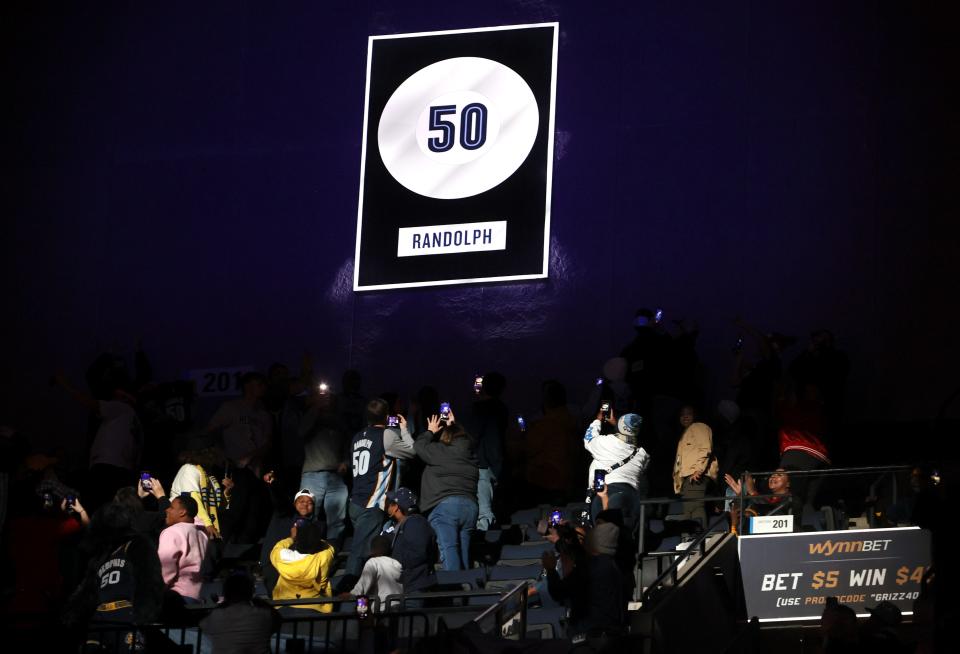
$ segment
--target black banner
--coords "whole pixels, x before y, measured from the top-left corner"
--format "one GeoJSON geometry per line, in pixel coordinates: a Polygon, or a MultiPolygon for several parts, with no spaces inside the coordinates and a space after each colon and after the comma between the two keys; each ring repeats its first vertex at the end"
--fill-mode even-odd
{"type": "Polygon", "coordinates": [[[882,601],[892,602],[905,614],[911,613],[913,601],[919,597],[922,579],[931,562],[930,533],[915,527],[903,528],[744,536],[739,538],[739,552],[748,616],[757,616],[762,621],[816,619],[822,614],[826,598],[833,596],[862,615],[882,601]]]}
{"type": "Polygon", "coordinates": [[[547,277],[557,37],[557,23],[370,37],[354,282],[354,290],[362,290],[540,278],[547,277]]]}

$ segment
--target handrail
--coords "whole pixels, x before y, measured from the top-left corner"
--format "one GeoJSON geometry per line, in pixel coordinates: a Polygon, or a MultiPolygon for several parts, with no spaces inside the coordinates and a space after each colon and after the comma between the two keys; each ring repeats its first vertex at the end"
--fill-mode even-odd
{"type": "MultiPolygon", "coordinates": [[[[640,512],[637,523],[634,528],[637,543],[638,567],[641,566],[641,562],[645,549],[645,541],[647,506],[668,505],[682,500],[675,498],[654,498],[654,499],[639,500],[640,512]]],[[[697,502],[714,502],[725,501],[731,498],[725,496],[707,496],[697,499],[697,502]]],[[[638,587],[640,582],[639,576],[639,572],[637,572],[635,582],[638,587]]]]}
{"type": "Polygon", "coordinates": [[[677,573],[679,566],[697,550],[700,549],[700,555],[703,556],[713,551],[713,548],[708,549],[704,546],[709,535],[718,534],[722,536],[723,532],[714,532],[713,529],[722,522],[726,522],[726,516],[720,516],[720,518],[714,522],[683,550],[678,551],[676,560],[655,579],[653,583],[646,590],[641,593],[641,601],[645,604],[668,576],[673,576],[674,586],[679,580],[677,573]]]}
{"type": "MultiPolygon", "coordinates": [[[[767,477],[778,474],[785,474],[791,477],[824,477],[852,475],[863,475],[871,473],[883,473],[882,476],[886,476],[887,474],[910,469],[910,465],[901,464],[897,465],[875,466],[867,466],[848,468],[827,468],[808,470],[777,470],[766,472],[752,472],[745,470],[740,476],[740,490],[738,494],[739,505],[741,509],[738,520],[738,534],[743,534],[743,525],[745,501],[748,497],[752,499],[772,497],[776,494],[767,494],[745,495],[746,485],[743,481],[747,475],[762,477],[767,477]]],[[[788,504],[784,503],[770,513],[779,511],[788,504]]],[[[793,499],[792,494],[788,493],[778,497],[789,497],[792,503],[793,499]]],[[[797,517],[802,520],[802,515],[797,517]]]]}
{"type": "Polygon", "coordinates": [[[479,615],[473,619],[473,623],[478,625],[489,616],[498,612],[504,609],[508,601],[515,595],[519,595],[520,611],[520,628],[519,633],[521,638],[524,638],[526,634],[527,618],[527,608],[528,594],[527,589],[529,585],[529,581],[523,581],[508,592],[496,603],[490,606],[479,615]]]}
{"type": "Polygon", "coordinates": [[[503,594],[503,589],[480,589],[469,591],[450,591],[394,594],[388,595],[385,599],[384,603],[388,611],[393,604],[399,604],[402,608],[407,600],[428,599],[447,599],[479,597],[499,596],[503,594]]]}
{"type": "Polygon", "coordinates": [[[889,472],[906,470],[910,470],[913,466],[906,464],[899,464],[895,465],[853,467],[849,468],[824,468],[809,470],[777,470],[757,472],[746,471],[742,474],[748,474],[760,476],[768,476],[776,474],[786,474],[790,476],[822,476],[856,474],[862,474],[874,472],[889,472]]]}
{"type": "MultiPolygon", "coordinates": [[[[305,610],[302,615],[282,617],[278,626],[272,629],[269,639],[272,643],[267,651],[273,654],[281,654],[283,641],[287,640],[287,651],[295,651],[290,648],[290,640],[299,640],[306,643],[306,651],[316,651],[314,644],[326,651],[352,651],[373,653],[377,651],[375,631],[379,629],[388,629],[391,637],[397,639],[406,638],[407,645],[406,649],[410,649],[418,633],[425,637],[430,636],[430,623],[428,615],[421,610],[385,613],[373,612],[366,618],[355,613],[323,613],[305,610]],[[424,628],[418,632],[415,625],[421,620],[424,628]],[[354,631],[348,628],[350,622],[358,625],[354,631]]],[[[175,633],[179,632],[179,647],[192,651],[206,651],[210,643],[203,638],[211,638],[197,623],[99,621],[89,623],[83,631],[87,638],[134,631],[148,632],[156,631],[161,633],[176,645],[175,633]]],[[[124,644],[119,644],[119,648],[108,650],[116,653],[130,649],[124,644]]],[[[315,600],[331,598],[308,598],[315,604],[323,603],[315,600]]],[[[352,600],[344,599],[338,602],[348,602],[352,600]]],[[[302,644],[297,651],[303,651],[302,644]]]]}
{"type": "MultiPolygon", "coordinates": [[[[681,501],[683,500],[674,496],[669,498],[650,498],[638,501],[637,504],[643,506],[660,505],[669,504],[681,501]]],[[[714,501],[720,501],[728,499],[730,498],[726,496],[706,496],[695,500],[699,503],[701,501],[707,502],[714,501]]]]}

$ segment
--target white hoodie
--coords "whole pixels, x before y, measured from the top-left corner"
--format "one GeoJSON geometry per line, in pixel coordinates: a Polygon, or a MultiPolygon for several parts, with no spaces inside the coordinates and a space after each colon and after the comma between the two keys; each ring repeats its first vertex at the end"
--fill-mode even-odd
{"type": "Polygon", "coordinates": [[[587,429],[584,438],[584,446],[592,457],[588,475],[588,487],[592,487],[595,470],[600,469],[607,470],[606,484],[625,483],[636,489],[639,476],[644,472],[649,462],[650,456],[642,447],[636,448],[620,439],[616,434],[600,434],[601,424],[599,420],[594,420],[587,429]],[[639,450],[636,455],[625,464],[611,472],[610,468],[630,455],[635,449],[639,450]]]}
{"type": "Polygon", "coordinates": [[[379,598],[381,610],[385,610],[386,604],[386,598],[390,595],[403,593],[403,588],[400,582],[402,567],[400,563],[391,557],[382,556],[378,557],[372,557],[366,561],[360,578],[351,592],[352,595],[360,595],[375,596],[379,598]]]}

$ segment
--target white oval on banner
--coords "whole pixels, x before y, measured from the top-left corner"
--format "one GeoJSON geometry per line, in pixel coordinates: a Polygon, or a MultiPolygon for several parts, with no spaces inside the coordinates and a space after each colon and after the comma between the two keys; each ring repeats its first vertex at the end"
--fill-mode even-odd
{"type": "Polygon", "coordinates": [[[479,57],[458,57],[437,62],[421,69],[405,80],[392,95],[384,107],[378,127],[378,144],[381,157],[388,171],[404,187],[418,194],[437,199],[455,199],[473,196],[489,190],[509,178],[527,158],[536,139],[539,127],[539,108],[531,89],[519,74],[499,62],[479,57]]]}

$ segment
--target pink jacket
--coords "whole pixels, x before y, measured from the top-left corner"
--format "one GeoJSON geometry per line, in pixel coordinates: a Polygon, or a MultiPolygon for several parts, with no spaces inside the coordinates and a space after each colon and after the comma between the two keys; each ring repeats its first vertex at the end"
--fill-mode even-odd
{"type": "Polygon", "coordinates": [[[191,523],[178,523],[163,530],[160,534],[158,552],[163,577],[166,587],[185,597],[199,599],[202,582],[200,572],[207,547],[208,538],[202,526],[191,523]]]}

